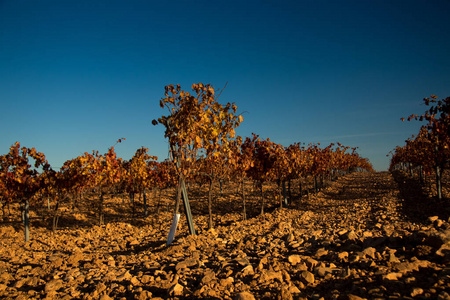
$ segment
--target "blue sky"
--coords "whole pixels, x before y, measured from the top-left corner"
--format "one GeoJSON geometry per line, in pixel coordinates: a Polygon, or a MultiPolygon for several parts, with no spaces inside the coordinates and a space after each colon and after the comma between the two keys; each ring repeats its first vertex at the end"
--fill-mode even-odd
{"type": "Polygon", "coordinates": [[[220,102],[235,102],[245,119],[236,132],[245,137],[254,133],[286,146],[296,142],[329,144],[336,141],[359,149],[359,154],[369,158],[377,170],[386,170],[390,161],[386,154],[417,131],[421,123],[401,122],[399,118],[426,111],[421,99],[435,93],[441,98],[450,96],[450,1],[267,1],[47,1],[2,0],[0,7],[0,154],[5,154],[14,142],[19,141],[23,146],[34,147],[45,154],[53,167],[58,168],[67,160],[93,150],[104,152],[120,138],[125,137],[126,141],[116,146],[118,155],[129,160],[137,148],[145,146],[162,160],[167,157],[168,146],[162,125],[152,127],[151,120],[166,113],[158,104],[164,93],[164,85],[179,83],[186,90],[195,82],[211,83],[218,89],[228,85],[220,97],[220,102]]]}

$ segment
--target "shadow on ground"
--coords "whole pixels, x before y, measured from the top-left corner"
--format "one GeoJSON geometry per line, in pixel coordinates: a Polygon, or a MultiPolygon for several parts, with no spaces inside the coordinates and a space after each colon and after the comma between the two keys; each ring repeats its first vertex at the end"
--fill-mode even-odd
{"type": "Polygon", "coordinates": [[[450,212],[448,205],[449,200],[445,198],[439,201],[436,197],[430,197],[419,179],[408,176],[403,172],[399,171],[393,171],[392,175],[397,184],[400,193],[399,196],[403,201],[402,212],[410,221],[418,223],[426,224],[428,223],[427,218],[431,216],[439,216],[440,219],[446,220],[449,218],[450,212]]]}

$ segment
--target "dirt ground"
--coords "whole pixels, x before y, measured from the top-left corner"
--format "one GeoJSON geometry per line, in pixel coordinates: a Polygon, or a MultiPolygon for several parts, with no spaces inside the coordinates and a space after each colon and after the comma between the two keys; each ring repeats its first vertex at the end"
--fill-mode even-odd
{"type": "Polygon", "coordinates": [[[38,209],[31,214],[31,240],[25,244],[23,226],[20,222],[17,207],[12,207],[12,215],[0,224],[0,299],[156,299],[161,298],[202,299],[450,299],[450,212],[448,199],[438,201],[429,196],[429,188],[421,188],[417,181],[400,172],[350,173],[332,182],[317,194],[299,195],[298,185],[292,185],[292,202],[288,208],[278,208],[278,201],[273,199],[274,186],[265,187],[269,204],[264,215],[260,215],[260,201],[249,182],[247,199],[248,219],[243,221],[241,199],[236,186],[226,185],[222,196],[215,189],[214,214],[214,229],[207,229],[206,190],[192,187],[189,192],[197,235],[189,235],[186,219],[182,214],[175,241],[170,245],[165,245],[173,216],[173,190],[163,191],[160,203],[157,192],[148,194],[149,216],[143,217],[142,200],[137,201],[133,218],[128,199],[117,197],[107,199],[105,206],[105,225],[98,226],[95,211],[84,202],[78,209],[62,206],[58,229],[54,234],[51,228],[51,214],[38,209]]]}

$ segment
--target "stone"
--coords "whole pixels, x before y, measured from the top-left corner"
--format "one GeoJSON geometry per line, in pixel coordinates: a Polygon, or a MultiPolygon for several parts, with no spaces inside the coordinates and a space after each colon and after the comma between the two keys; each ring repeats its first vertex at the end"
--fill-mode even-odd
{"type": "Polygon", "coordinates": [[[225,279],[221,279],[220,281],[220,285],[225,288],[227,288],[233,284],[234,282],[234,278],[232,277],[228,277],[225,279]]]}
{"type": "Polygon", "coordinates": [[[204,286],[205,285],[209,283],[213,280],[215,279],[215,273],[211,271],[207,272],[206,273],[201,280],[201,282],[204,286]]]}
{"type": "Polygon", "coordinates": [[[394,253],[390,253],[389,256],[389,262],[392,263],[400,263],[400,260],[396,257],[394,253]]]}
{"type": "Polygon", "coordinates": [[[70,256],[67,260],[67,264],[75,266],[78,266],[79,262],[79,261],[83,260],[83,253],[79,252],[76,252],[70,256]]]}
{"type": "Polygon", "coordinates": [[[301,258],[300,255],[294,254],[292,256],[291,254],[288,258],[289,263],[294,266],[300,263],[301,262],[301,258]]]}
{"type": "Polygon", "coordinates": [[[253,265],[249,265],[245,267],[241,270],[242,277],[243,276],[253,275],[254,274],[254,270],[252,266],[253,265]]]}
{"type": "Polygon", "coordinates": [[[431,224],[432,223],[439,219],[439,216],[430,216],[429,218],[428,216],[428,220],[431,224]]]}
{"type": "Polygon", "coordinates": [[[181,284],[177,283],[176,284],[172,286],[169,290],[169,295],[172,296],[182,296],[183,294],[184,288],[181,284]]]}
{"type": "Polygon", "coordinates": [[[348,294],[347,297],[348,300],[365,300],[368,298],[363,298],[356,295],[350,294],[348,294]]]}
{"type": "Polygon", "coordinates": [[[354,230],[353,230],[349,232],[345,235],[345,237],[346,239],[351,240],[356,240],[358,238],[354,230]]]}
{"type": "Polygon", "coordinates": [[[402,277],[402,273],[394,272],[390,272],[392,273],[389,273],[384,276],[383,275],[383,279],[394,281],[395,281],[402,277]]]}
{"type": "Polygon", "coordinates": [[[137,297],[137,300],[147,300],[152,298],[152,293],[150,291],[144,290],[140,292],[137,297]]]}
{"type": "Polygon", "coordinates": [[[302,271],[300,275],[300,279],[303,283],[308,284],[313,284],[315,280],[314,274],[308,271],[302,271]]]}
{"type": "Polygon", "coordinates": [[[325,267],[319,267],[317,268],[316,269],[317,275],[321,277],[325,277],[327,274],[331,274],[333,270],[331,269],[333,268],[325,267]]]}
{"type": "Polygon", "coordinates": [[[255,300],[255,297],[249,292],[241,292],[237,294],[233,297],[233,300],[255,300]]]}
{"type": "Polygon", "coordinates": [[[372,258],[375,259],[375,257],[376,249],[372,247],[369,247],[365,249],[362,252],[363,254],[372,258]]]}
{"type": "Polygon", "coordinates": [[[115,279],[118,281],[131,280],[132,276],[128,271],[126,271],[122,274],[120,275],[115,279]]]}
{"type": "Polygon", "coordinates": [[[151,276],[147,274],[146,274],[142,276],[140,281],[144,284],[147,284],[154,280],[153,276],[151,276]]]}
{"type": "Polygon", "coordinates": [[[289,243],[293,242],[295,240],[295,236],[291,233],[289,233],[286,238],[286,242],[289,243]]]}
{"type": "Polygon", "coordinates": [[[50,281],[45,285],[44,289],[46,293],[52,292],[56,292],[57,291],[61,288],[63,287],[63,281],[59,279],[55,279],[50,281]]]}
{"type": "Polygon", "coordinates": [[[437,255],[440,256],[450,255],[450,242],[446,242],[448,243],[443,244],[436,252],[437,255]]]}
{"type": "Polygon", "coordinates": [[[136,276],[133,276],[130,280],[130,281],[133,286],[137,286],[140,285],[140,281],[138,280],[136,276]]]}
{"type": "Polygon", "coordinates": [[[284,300],[292,300],[294,299],[292,293],[287,285],[283,285],[279,291],[278,296],[277,294],[277,299],[284,300]]]}
{"type": "Polygon", "coordinates": [[[107,289],[106,285],[102,282],[98,283],[95,287],[94,292],[98,293],[96,294],[98,295],[100,294],[107,289]]]}
{"type": "Polygon", "coordinates": [[[411,297],[415,297],[419,295],[423,294],[423,292],[424,292],[422,288],[414,288],[411,293],[411,297]]]}
{"type": "Polygon", "coordinates": [[[308,267],[312,269],[316,267],[318,265],[318,261],[310,257],[308,257],[305,262],[308,267]]]}
{"type": "Polygon", "coordinates": [[[235,260],[239,265],[244,266],[250,265],[250,263],[248,259],[244,257],[239,257],[241,258],[236,258],[235,260]]]}
{"type": "Polygon", "coordinates": [[[347,251],[343,251],[343,252],[338,253],[338,257],[340,260],[344,260],[348,258],[349,254],[347,251]]]}
{"type": "Polygon", "coordinates": [[[324,256],[328,254],[328,250],[325,249],[325,248],[321,248],[317,250],[315,256],[318,257],[324,256]]]}
{"type": "Polygon", "coordinates": [[[260,283],[268,282],[269,281],[274,280],[278,280],[279,282],[283,282],[282,274],[279,272],[267,270],[263,269],[265,270],[262,270],[261,275],[258,281],[260,283]]]}
{"type": "Polygon", "coordinates": [[[301,293],[300,289],[295,285],[293,284],[289,286],[289,289],[290,293],[294,294],[298,294],[301,293]]]}
{"type": "MultiPolygon", "coordinates": [[[[450,300],[450,296],[447,292],[443,291],[438,295],[438,298],[436,299],[441,300],[450,300]]],[[[450,218],[449,219],[450,221],[450,218]]]]}
{"type": "Polygon", "coordinates": [[[195,259],[188,259],[181,262],[176,265],[176,270],[187,268],[190,268],[198,265],[198,261],[195,259]]]}
{"type": "Polygon", "coordinates": [[[27,279],[28,278],[25,278],[21,279],[15,282],[17,283],[14,284],[14,288],[19,289],[26,283],[27,279]]]}

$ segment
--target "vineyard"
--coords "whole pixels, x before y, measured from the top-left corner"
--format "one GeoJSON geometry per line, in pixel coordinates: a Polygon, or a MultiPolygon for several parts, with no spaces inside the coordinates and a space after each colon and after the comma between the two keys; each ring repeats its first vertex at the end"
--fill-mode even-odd
{"type": "MultiPolygon", "coordinates": [[[[254,134],[244,139],[235,135],[235,129],[243,120],[242,115],[237,115],[237,105],[228,103],[224,106],[217,102],[216,92],[212,85],[192,84],[193,95],[182,90],[180,86],[165,86],[165,97],[160,102],[161,108],[167,108],[169,115],[152,121],[153,125],[162,124],[166,127],[165,135],[171,144],[170,158],[160,162],[144,147],[137,149],[135,155],[129,160],[118,157],[114,147],[126,139],[122,138],[104,154],[93,151],[65,162],[59,171],[53,170],[42,153],[33,148],[21,147],[19,141],[12,145],[8,154],[0,156],[0,193],[3,218],[10,218],[10,204],[20,203],[25,230],[25,241],[30,240],[29,223],[30,206],[36,211],[45,206],[53,212],[52,229],[56,231],[60,214],[64,207],[75,208],[90,199],[83,205],[98,216],[98,225],[105,225],[105,198],[128,194],[134,212],[137,194],[144,204],[144,217],[148,216],[147,197],[148,192],[160,193],[171,187],[177,187],[174,214],[178,214],[182,198],[187,215],[191,234],[196,234],[185,185],[205,184],[209,185],[208,200],[209,228],[213,228],[212,191],[213,185],[234,182],[241,186],[236,193],[241,195],[243,220],[247,217],[245,180],[250,180],[260,189],[260,210],[263,215],[266,204],[265,186],[274,183],[278,185],[277,197],[281,207],[288,204],[286,185],[291,194],[290,186],[293,180],[299,181],[300,194],[302,189],[301,182],[310,177],[314,178],[315,192],[320,188],[325,178],[360,169],[371,171],[372,167],[368,160],[359,156],[354,148],[331,144],[323,149],[313,143],[306,147],[298,143],[285,147],[267,139],[263,140],[254,134]]],[[[40,216],[45,219],[46,213],[40,216]]]]}
{"type": "Polygon", "coordinates": [[[51,167],[44,154],[15,142],[7,154],[0,156],[1,241],[0,260],[0,297],[9,298],[149,299],[154,298],[298,299],[431,298],[450,299],[446,291],[450,289],[450,233],[448,200],[449,110],[450,98],[438,101],[436,96],[424,100],[429,109],[423,116],[411,115],[409,119],[427,120],[417,136],[392,152],[390,172],[374,172],[369,160],[360,156],[356,149],[338,143],[327,145],[294,143],[286,147],[254,134],[250,137],[237,137],[235,129],[245,120],[234,103],[219,104],[220,93],[210,85],[192,84],[190,93],[178,86],[167,85],[159,106],[169,113],[152,122],[154,126],[163,126],[170,145],[169,158],[160,161],[144,146],[129,160],[117,156],[115,149],[127,140],[121,138],[103,154],[93,150],[65,162],[58,171],[51,167]]]}

